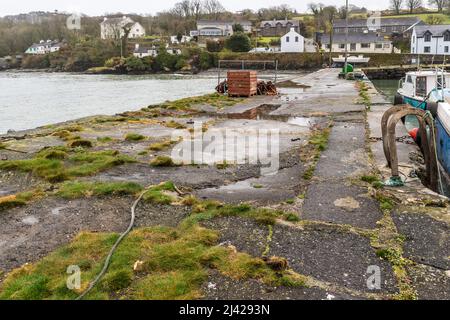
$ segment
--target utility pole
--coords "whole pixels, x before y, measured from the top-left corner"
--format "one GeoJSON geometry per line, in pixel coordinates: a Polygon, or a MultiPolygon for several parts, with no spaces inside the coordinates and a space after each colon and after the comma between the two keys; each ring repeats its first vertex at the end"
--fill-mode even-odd
{"type": "Polygon", "coordinates": [[[348,36],[349,32],[348,25],[348,18],[349,14],[348,10],[349,8],[349,4],[348,0],[346,0],[346,23],[345,48],[345,59],[344,70],[345,78],[347,78],[348,57],[348,36]]]}

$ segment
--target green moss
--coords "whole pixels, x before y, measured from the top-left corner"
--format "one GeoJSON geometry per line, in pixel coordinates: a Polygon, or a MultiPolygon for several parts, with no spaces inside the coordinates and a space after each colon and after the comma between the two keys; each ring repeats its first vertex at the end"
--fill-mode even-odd
{"type": "Polygon", "coordinates": [[[6,144],[2,143],[0,143],[0,150],[5,149],[7,148],[6,144]]]}
{"type": "Polygon", "coordinates": [[[377,192],[375,196],[378,201],[380,204],[380,206],[381,210],[386,211],[392,211],[395,207],[395,201],[390,198],[384,195],[380,192],[377,192]]]}
{"type": "Polygon", "coordinates": [[[149,150],[154,151],[161,151],[166,149],[173,145],[173,144],[177,142],[175,142],[170,140],[167,140],[162,142],[156,143],[154,143],[150,145],[149,150]]]}
{"type": "Polygon", "coordinates": [[[287,213],[283,215],[283,217],[286,221],[291,222],[296,222],[300,221],[300,219],[298,215],[293,213],[287,213]]]}
{"type": "Polygon", "coordinates": [[[77,147],[86,148],[92,148],[93,146],[93,145],[92,141],[85,139],[74,139],[76,140],[69,141],[67,145],[71,148],[79,148],[77,147]]]}
{"type": "Polygon", "coordinates": [[[125,140],[130,141],[135,141],[133,142],[141,141],[146,139],[146,137],[140,134],[132,133],[130,133],[125,136],[125,140]]]}
{"type": "Polygon", "coordinates": [[[80,182],[67,182],[62,185],[57,193],[57,195],[67,199],[72,199],[79,198],[87,196],[95,196],[118,195],[134,195],[143,190],[142,186],[138,184],[129,182],[80,182]]]}
{"type": "Polygon", "coordinates": [[[164,125],[169,128],[180,129],[184,129],[188,128],[184,125],[177,122],[173,120],[170,121],[165,123],[164,125]]]}
{"type": "Polygon", "coordinates": [[[110,137],[97,137],[97,141],[101,143],[106,143],[111,142],[114,140],[110,137]]]}
{"type": "Polygon", "coordinates": [[[370,184],[371,184],[380,180],[379,179],[377,176],[369,175],[365,175],[361,177],[361,180],[370,184]]]}
{"type": "Polygon", "coordinates": [[[176,188],[172,182],[166,182],[156,186],[152,187],[145,193],[143,197],[144,201],[145,201],[157,204],[162,204],[169,205],[175,201],[176,199],[173,195],[169,194],[169,192],[173,193],[176,192],[176,188]]]}
{"type": "Polygon", "coordinates": [[[174,162],[171,157],[167,156],[159,156],[150,161],[150,165],[156,167],[170,167],[177,166],[174,162]]]}
{"type": "Polygon", "coordinates": [[[226,95],[222,95],[216,93],[202,96],[186,98],[174,101],[168,101],[163,104],[159,105],[149,106],[149,110],[156,108],[161,108],[187,111],[191,110],[194,106],[199,105],[206,104],[214,107],[220,109],[232,106],[238,103],[243,101],[245,99],[238,99],[229,97],[226,95]]]}
{"type": "Polygon", "coordinates": [[[89,152],[82,149],[74,154],[69,154],[67,149],[58,147],[54,148],[48,148],[36,154],[35,158],[23,160],[10,160],[0,162],[0,169],[7,170],[15,170],[25,172],[31,172],[35,175],[50,182],[55,183],[64,181],[73,177],[88,176],[95,174],[103,170],[126,163],[135,161],[134,159],[120,154],[116,151],[89,152]]]}

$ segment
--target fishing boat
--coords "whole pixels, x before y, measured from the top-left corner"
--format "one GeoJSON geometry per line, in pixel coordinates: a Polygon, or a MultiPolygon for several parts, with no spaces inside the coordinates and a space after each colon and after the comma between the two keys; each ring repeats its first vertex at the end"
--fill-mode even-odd
{"type": "MultiPolygon", "coordinates": [[[[405,78],[400,81],[394,105],[405,104],[430,112],[434,119],[435,127],[435,135],[429,135],[435,137],[437,149],[437,155],[445,184],[445,188],[444,193],[448,194],[448,187],[450,184],[450,91],[450,74],[441,69],[433,70],[421,70],[407,73],[405,78]]],[[[415,140],[418,136],[418,128],[409,131],[415,140]]]]}

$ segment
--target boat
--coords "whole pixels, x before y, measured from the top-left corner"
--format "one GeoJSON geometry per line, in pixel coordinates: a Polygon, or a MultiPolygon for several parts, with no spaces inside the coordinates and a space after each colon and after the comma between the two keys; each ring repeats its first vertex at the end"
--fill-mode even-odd
{"type": "Polygon", "coordinates": [[[431,70],[423,70],[408,72],[405,77],[400,80],[398,90],[394,100],[394,105],[407,104],[419,109],[430,111],[434,117],[437,115],[437,108],[438,102],[443,101],[445,96],[450,96],[450,73],[440,69],[435,69],[431,70]]]}
{"type": "MultiPolygon", "coordinates": [[[[437,149],[437,156],[439,161],[441,172],[444,173],[442,178],[444,184],[442,193],[449,194],[450,178],[450,73],[440,69],[432,70],[420,70],[406,73],[405,78],[401,79],[399,85],[394,104],[398,105],[405,104],[430,112],[434,119],[435,127],[435,137],[437,149]]],[[[413,138],[417,137],[418,128],[414,128],[411,132],[415,132],[413,138]]]]}
{"type": "MultiPolygon", "coordinates": [[[[348,56],[347,61],[347,63],[354,65],[352,66],[359,65],[365,65],[369,63],[370,59],[371,58],[365,57],[362,55],[358,55],[360,56],[348,56]]],[[[340,67],[344,66],[345,62],[345,56],[340,55],[338,58],[333,58],[333,65],[336,67],[340,67]]]]}

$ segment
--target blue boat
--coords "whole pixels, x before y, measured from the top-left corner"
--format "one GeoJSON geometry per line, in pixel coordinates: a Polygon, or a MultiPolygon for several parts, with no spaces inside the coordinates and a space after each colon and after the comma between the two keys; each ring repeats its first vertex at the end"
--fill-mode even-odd
{"type": "Polygon", "coordinates": [[[405,78],[401,79],[394,104],[407,104],[413,107],[428,111],[432,114],[435,120],[436,134],[436,143],[439,163],[441,168],[444,191],[445,194],[450,194],[450,73],[444,71],[439,69],[434,70],[421,70],[407,73],[405,78]]]}

